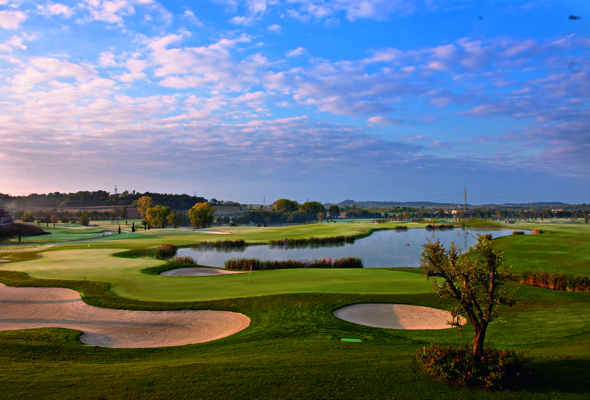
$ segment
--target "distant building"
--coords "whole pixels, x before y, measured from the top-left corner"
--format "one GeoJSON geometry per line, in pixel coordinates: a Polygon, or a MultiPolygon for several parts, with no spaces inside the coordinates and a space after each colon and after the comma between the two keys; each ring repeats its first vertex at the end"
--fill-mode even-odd
{"type": "Polygon", "coordinates": [[[3,230],[14,223],[14,219],[13,218],[8,211],[3,208],[0,208],[0,230],[3,230]]]}

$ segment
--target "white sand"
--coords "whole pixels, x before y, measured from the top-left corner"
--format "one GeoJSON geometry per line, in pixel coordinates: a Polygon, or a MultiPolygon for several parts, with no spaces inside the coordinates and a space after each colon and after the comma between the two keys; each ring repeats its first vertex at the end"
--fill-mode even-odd
{"type": "Polygon", "coordinates": [[[193,268],[181,268],[169,270],[161,273],[161,275],[169,276],[182,277],[207,276],[222,275],[228,274],[243,273],[243,271],[233,271],[211,268],[205,268],[195,267],[193,268]]]}
{"type": "Polygon", "coordinates": [[[107,309],[90,306],[84,303],[77,292],[69,289],[53,288],[13,288],[0,284],[0,331],[23,329],[55,327],[73,329],[82,331],[81,341],[85,344],[104,347],[135,348],[174,346],[211,341],[234,334],[248,327],[251,320],[243,314],[220,311],[132,311],[107,309]]]}
{"type": "Polygon", "coordinates": [[[446,323],[452,319],[450,312],[426,307],[408,305],[379,303],[365,303],[346,306],[334,311],[334,315],[339,318],[353,323],[380,328],[417,330],[424,329],[445,329],[452,327],[446,323]]]}

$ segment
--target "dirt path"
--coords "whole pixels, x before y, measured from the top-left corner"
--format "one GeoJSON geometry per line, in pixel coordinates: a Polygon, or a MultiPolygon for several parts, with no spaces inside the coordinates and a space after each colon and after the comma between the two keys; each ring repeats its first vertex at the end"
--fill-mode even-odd
{"type": "Polygon", "coordinates": [[[419,330],[422,329],[446,329],[451,327],[446,323],[451,320],[451,314],[446,311],[425,307],[396,304],[369,303],[365,304],[357,304],[344,307],[334,311],[334,315],[339,318],[357,324],[381,328],[419,330]]]}
{"type": "Polygon", "coordinates": [[[205,342],[222,338],[236,333],[248,327],[251,320],[243,314],[220,311],[133,311],[106,309],[90,306],[84,303],[77,292],[69,289],[53,288],[13,288],[0,284],[0,331],[52,327],[67,328],[82,331],[81,341],[86,344],[96,346],[122,348],[137,348],[174,346],[205,342]]]}

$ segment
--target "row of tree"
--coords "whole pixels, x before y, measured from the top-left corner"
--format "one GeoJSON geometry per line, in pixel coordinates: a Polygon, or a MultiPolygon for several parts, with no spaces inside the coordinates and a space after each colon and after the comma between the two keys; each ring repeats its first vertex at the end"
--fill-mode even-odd
{"type": "Polygon", "coordinates": [[[206,227],[211,226],[214,220],[214,215],[216,208],[212,207],[209,203],[197,202],[193,207],[189,209],[187,214],[180,212],[176,213],[168,206],[163,206],[159,204],[153,206],[153,199],[148,196],[143,196],[137,200],[137,207],[138,211],[143,218],[143,222],[151,227],[165,228],[169,226],[176,228],[183,226],[206,227]]]}
{"type": "Polygon", "coordinates": [[[197,196],[192,196],[185,194],[174,194],[154,193],[148,192],[142,193],[134,191],[130,192],[126,190],[116,195],[106,191],[100,190],[98,191],[81,191],[73,193],[64,193],[56,192],[45,194],[32,194],[25,196],[14,196],[0,193],[0,204],[3,204],[13,209],[18,208],[45,207],[49,208],[58,207],[80,207],[124,205],[131,206],[141,197],[151,197],[155,203],[164,206],[168,206],[173,209],[184,210],[190,208],[192,204],[208,202],[205,198],[197,196]]]}

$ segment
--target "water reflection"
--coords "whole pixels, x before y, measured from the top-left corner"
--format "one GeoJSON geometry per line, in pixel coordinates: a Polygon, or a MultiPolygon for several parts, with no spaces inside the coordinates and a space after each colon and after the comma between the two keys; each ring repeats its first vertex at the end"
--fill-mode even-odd
{"type": "Polygon", "coordinates": [[[178,255],[190,256],[198,260],[200,264],[223,268],[225,260],[238,257],[255,258],[262,260],[307,260],[320,259],[324,257],[338,258],[345,257],[360,257],[363,261],[365,268],[392,267],[418,267],[422,246],[429,239],[433,241],[440,239],[447,247],[453,241],[465,250],[477,242],[477,235],[491,233],[494,238],[512,234],[512,230],[476,231],[456,229],[452,230],[440,230],[410,229],[406,231],[397,230],[380,230],[365,238],[359,239],[353,244],[346,243],[306,244],[276,246],[264,245],[237,247],[216,247],[210,244],[197,245],[190,248],[179,249],[178,255]]]}

